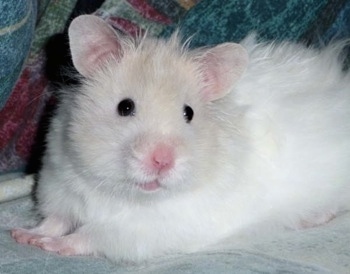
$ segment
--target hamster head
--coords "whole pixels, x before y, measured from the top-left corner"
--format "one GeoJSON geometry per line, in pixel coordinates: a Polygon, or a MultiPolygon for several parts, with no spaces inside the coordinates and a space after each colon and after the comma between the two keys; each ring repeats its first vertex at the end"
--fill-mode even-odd
{"type": "Polygon", "coordinates": [[[83,77],[83,82],[77,93],[73,95],[67,128],[68,148],[73,164],[79,175],[95,188],[113,195],[117,195],[132,199],[138,196],[148,199],[157,196],[162,197],[175,194],[197,186],[202,183],[199,174],[208,173],[208,169],[216,164],[212,156],[220,147],[218,136],[219,132],[212,106],[216,100],[226,95],[245,70],[248,60],[245,50],[239,45],[231,43],[223,44],[213,48],[190,51],[180,44],[176,34],[168,40],[158,40],[145,37],[134,39],[118,36],[106,22],[95,16],[83,15],[74,20],[69,29],[70,46],[74,66],[83,77]]]}

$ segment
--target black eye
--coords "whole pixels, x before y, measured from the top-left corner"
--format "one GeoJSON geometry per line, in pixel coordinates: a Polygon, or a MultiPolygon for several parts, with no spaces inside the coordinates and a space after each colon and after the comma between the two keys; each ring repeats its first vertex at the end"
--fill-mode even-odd
{"type": "Polygon", "coordinates": [[[133,116],[135,113],[135,105],[134,101],[128,98],[123,100],[118,104],[118,105],[117,109],[120,116],[133,116]]]}
{"type": "Polygon", "coordinates": [[[193,118],[194,114],[193,110],[190,106],[186,105],[185,105],[183,110],[183,114],[185,119],[187,123],[190,123],[193,118]]]}

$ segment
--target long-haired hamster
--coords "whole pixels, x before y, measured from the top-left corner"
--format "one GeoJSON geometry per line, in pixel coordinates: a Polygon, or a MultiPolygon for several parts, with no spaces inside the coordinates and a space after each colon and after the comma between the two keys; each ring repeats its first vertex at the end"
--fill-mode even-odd
{"type": "Polygon", "coordinates": [[[192,49],[180,42],[179,35],[175,34],[168,39],[156,39],[146,36],[132,38],[119,35],[101,18],[83,14],[74,20],[69,29],[70,46],[73,63],[81,78],[81,85],[72,92],[63,90],[61,102],[53,119],[47,140],[47,149],[37,188],[38,208],[43,220],[37,227],[30,229],[13,229],[12,236],[20,243],[25,243],[65,255],[92,254],[105,256],[117,262],[126,261],[139,262],[167,254],[197,251],[259,223],[268,222],[278,229],[318,225],[329,221],[340,212],[350,209],[350,74],[342,69],[342,51],[345,43],[335,43],[321,50],[309,48],[295,43],[258,43],[251,35],[240,43],[226,43],[211,47],[192,49]]]}

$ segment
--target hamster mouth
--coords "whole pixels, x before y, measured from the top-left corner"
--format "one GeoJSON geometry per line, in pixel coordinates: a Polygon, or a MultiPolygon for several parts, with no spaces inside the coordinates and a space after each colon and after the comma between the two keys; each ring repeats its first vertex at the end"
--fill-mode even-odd
{"type": "Polygon", "coordinates": [[[158,180],[155,180],[150,182],[144,183],[140,183],[136,185],[140,188],[140,189],[144,191],[149,192],[155,191],[161,188],[161,186],[158,180]]]}

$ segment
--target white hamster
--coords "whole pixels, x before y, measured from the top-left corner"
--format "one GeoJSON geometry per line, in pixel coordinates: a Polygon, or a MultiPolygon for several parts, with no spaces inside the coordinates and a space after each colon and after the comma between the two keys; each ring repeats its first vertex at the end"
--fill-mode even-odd
{"type": "Polygon", "coordinates": [[[328,221],[341,211],[350,210],[350,74],[342,70],[342,63],[339,57],[344,45],[340,43],[318,50],[291,43],[258,43],[250,36],[240,44],[226,43],[214,47],[191,50],[180,42],[177,34],[167,40],[153,39],[146,36],[134,39],[121,37],[103,20],[95,16],[83,15],[74,20],[69,29],[70,46],[74,65],[82,77],[82,85],[73,92],[63,91],[63,99],[52,122],[47,142],[47,149],[39,179],[37,193],[39,210],[45,219],[34,229],[13,229],[12,236],[20,243],[26,243],[65,255],[92,254],[105,256],[115,261],[129,261],[138,262],[174,252],[194,252],[259,223],[268,222],[279,228],[286,227],[297,228],[321,224],[328,221]]]}

